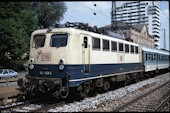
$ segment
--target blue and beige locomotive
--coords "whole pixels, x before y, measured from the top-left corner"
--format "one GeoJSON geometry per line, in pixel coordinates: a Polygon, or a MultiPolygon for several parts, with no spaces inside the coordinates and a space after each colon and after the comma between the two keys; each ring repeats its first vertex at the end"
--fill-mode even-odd
{"type": "Polygon", "coordinates": [[[58,97],[65,98],[69,95],[70,89],[74,88],[82,96],[87,95],[91,92],[97,89],[101,89],[105,91],[109,90],[112,85],[116,85],[115,83],[124,81],[128,82],[132,80],[136,80],[141,78],[144,72],[157,71],[161,69],[165,69],[169,68],[169,52],[146,47],[132,42],[112,37],[112,36],[105,35],[98,31],[98,29],[93,29],[90,27],[81,23],[66,23],[64,27],[63,26],[55,28],[44,29],[40,29],[33,32],[31,36],[30,44],[29,65],[29,73],[26,77],[26,80],[18,80],[18,84],[22,89],[26,93],[32,95],[41,94],[49,94],[54,97],[58,97]],[[165,57],[159,58],[160,55],[165,57]],[[152,61],[158,61],[154,63],[152,61]]]}

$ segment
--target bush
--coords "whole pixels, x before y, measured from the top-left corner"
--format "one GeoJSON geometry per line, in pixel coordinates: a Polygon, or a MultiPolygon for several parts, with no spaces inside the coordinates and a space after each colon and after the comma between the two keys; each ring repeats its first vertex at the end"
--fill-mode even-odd
{"type": "Polygon", "coordinates": [[[14,61],[11,60],[5,67],[5,68],[9,68],[13,69],[17,71],[20,71],[25,69],[25,65],[24,67],[25,62],[27,62],[27,60],[12,60],[14,61]]]}

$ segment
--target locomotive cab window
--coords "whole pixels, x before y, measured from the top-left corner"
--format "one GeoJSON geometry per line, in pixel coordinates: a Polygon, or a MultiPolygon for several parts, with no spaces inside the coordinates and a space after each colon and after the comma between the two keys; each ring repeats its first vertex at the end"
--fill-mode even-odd
{"type": "Polygon", "coordinates": [[[93,38],[92,41],[92,45],[93,51],[95,49],[99,49],[100,51],[100,39],[96,38],[93,38]]]}
{"type": "Polygon", "coordinates": [[[35,35],[33,39],[33,42],[32,47],[35,48],[43,47],[45,43],[45,40],[46,36],[44,35],[35,35]]]}
{"type": "Polygon", "coordinates": [[[68,35],[66,34],[53,34],[51,37],[51,41],[50,46],[53,47],[58,47],[56,48],[61,47],[65,47],[67,44],[68,35]]]}

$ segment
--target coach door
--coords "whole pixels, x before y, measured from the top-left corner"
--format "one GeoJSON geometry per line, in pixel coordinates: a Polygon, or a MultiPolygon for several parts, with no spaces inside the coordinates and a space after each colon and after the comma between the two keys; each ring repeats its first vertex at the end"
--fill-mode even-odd
{"type": "Polygon", "coordinates": [[[87,74],[88,73],[90,73],[90,39],[88,35],[81,34],[82,46],[82,58],[83,68],[83,72],[87,74]]]}

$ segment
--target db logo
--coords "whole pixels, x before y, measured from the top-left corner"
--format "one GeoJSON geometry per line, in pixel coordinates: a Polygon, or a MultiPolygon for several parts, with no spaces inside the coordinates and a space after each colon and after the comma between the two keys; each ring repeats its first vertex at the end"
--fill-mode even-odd
{"type": "Polygon", "coordinates": [[[51,59],[51,53],[41,53],[41,61],[50,61],[51,59]]]}

